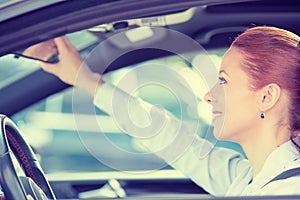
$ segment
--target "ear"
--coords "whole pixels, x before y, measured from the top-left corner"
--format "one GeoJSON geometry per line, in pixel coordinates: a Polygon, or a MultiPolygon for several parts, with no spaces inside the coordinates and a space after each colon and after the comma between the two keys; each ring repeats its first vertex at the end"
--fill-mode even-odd
{"type": "Polygon", "coordinates": [[[274,107],[274,106],[278,101],[281,93],[281,89],[279,85],[272,83],[271,83],[261,89],[259,93],[260,93],[259,96],[260,100],[259,101],[259,108],[261,112],[264,112],[274,107]]]}

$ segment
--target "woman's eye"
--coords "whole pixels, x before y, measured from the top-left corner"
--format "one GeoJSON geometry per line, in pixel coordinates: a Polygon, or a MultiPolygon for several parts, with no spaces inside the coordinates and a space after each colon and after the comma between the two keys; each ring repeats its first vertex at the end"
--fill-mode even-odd
{"type": "Polygon", "coordinates": [[[219,78],[219,84],[226,84],[228,82],[224,79],[226,78],[220,77],[219,78]]]}

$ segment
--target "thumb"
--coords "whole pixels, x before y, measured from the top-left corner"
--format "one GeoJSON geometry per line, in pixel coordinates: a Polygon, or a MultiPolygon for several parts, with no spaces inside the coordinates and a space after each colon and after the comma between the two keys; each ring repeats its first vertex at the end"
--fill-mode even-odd
{"type": "Polygon", "coordinates": [[[50,64],[41,62],[39,62],[39,64],[43,70],[49,73],[57,75],[59,68],[60,67],[54,64],[50,64]]]}

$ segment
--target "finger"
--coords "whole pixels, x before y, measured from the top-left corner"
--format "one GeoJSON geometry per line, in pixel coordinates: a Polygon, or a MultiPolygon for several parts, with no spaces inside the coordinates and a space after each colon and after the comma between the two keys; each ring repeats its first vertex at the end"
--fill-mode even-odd
{"type": "Polygon", "coordinates": [[[42,69],[47,72],[54,74],[56,74],[59,68],[60,67],[54,64],[49,64],[41,62],[39,63],[42,69]]]}
{"type": "Polygon", "coordinates": [[[67,36],[62,36],[62,39],[64,43],[68,48],[70,50],[71,50],[75,49],[74,45],[73,45],[67,36]]]}
{"type": "Polygon", "coordinates": [[[55,38],[54,40],[58,49],[60,53],[68,52],[70,50],[68,44],[66,43],[64,38],[67,36],[63,36],[61,37],[55,38]]]}

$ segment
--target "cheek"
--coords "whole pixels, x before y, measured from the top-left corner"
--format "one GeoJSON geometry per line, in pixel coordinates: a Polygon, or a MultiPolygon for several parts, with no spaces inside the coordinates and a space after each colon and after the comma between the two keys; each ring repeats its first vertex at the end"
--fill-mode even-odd
{"type": "Polygon", "coordinates": [[[234,93],[227,93],[225,100],[224,112],[218,123],[216,123],[214,135],[219,139],[223,140],[227,140],[238,141],[243,134],[246,130],[250,130],[254,123],[255,117],[255,106],[252,99],[248,94],[244,94],[240,92],[234,93]]]}

